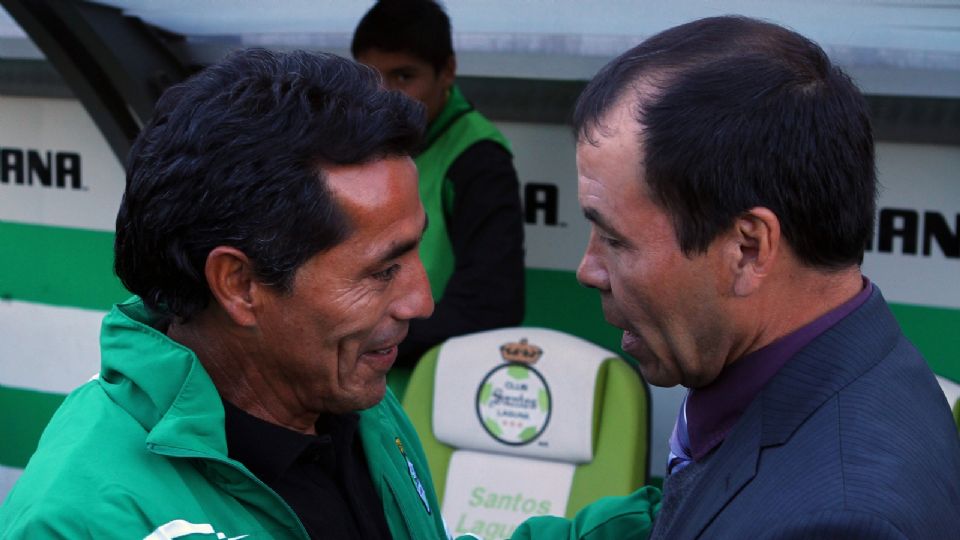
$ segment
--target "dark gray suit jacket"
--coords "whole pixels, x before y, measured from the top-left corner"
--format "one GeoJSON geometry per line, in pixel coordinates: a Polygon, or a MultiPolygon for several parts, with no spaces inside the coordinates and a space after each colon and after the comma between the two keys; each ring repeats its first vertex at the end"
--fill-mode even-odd
{"type": "Polygon", "coordinates": [[[960,439],[944,396],[924,360],[902,333],[877,288],[865,304],[805,347],[781,369],[753,402],[723,444],[706,461],[687,497],[678,504],[676,520],[663,538],[678,539],[705,538],[863,538],[960,539],[960,439]]]}

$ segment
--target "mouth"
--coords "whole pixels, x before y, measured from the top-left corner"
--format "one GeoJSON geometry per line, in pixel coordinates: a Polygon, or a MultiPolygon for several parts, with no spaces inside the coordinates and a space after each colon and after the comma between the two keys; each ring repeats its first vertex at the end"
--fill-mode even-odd
{"type": "Polygon", "coordinates": [[[385,347],[373,349],[369,349],[361,353],[360,358],[373,366],[380,371],[386,372],[393,366],[398,354],[398,342],[385,347]]]}
{"type": "Polygon", "coordinates": [[[623,320],[618,317],[614,317],[607,313],[605,313],[605,318],[608,324],[622,331],[621,348],[626,352],[631,353],[641,346],[643,342],[639,336],[627,328],[628,325],[623,320]]]}
{"type": "Polygon", "coordinates": [[[621,346],[625,352],[630,352],[635,349],[642,343],[640,337],[628,330],[623,329],[623,333],[621,342],[621,346]]]}
{"type": "Polygon", "coordinates": [[[397,345],[393,345],[388,347],[380,349],[370,350],[364,353],[364,354],[368,355],[379,356],[389,355],[397,350],[397,345]]]}

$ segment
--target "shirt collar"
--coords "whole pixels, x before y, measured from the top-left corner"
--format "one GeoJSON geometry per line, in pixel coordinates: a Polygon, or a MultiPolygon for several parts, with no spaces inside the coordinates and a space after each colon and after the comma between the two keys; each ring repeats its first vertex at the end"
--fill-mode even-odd
{"type": "Polygon", "coordinates": [[[322,415],[315,424],[318,435],[304,434],[257,418],[224,400],[225,421],[228,455],[248,468],[252,473],[263,481],[268,482],[280,477],[299,459],[311,459],[329,469],[336,467],[335,440],[350,440],[355,434],[358,424],[358,415],[354,413],[342,415],[322,415]]]}
{"type": "Polygon", "coordinates": [[[867,278],[863,276],[863,289],[851,299],[808,324],[743,357],[726,367],[714,382],[705,387],[690,390],[686,402],[686,416],[691,455],[694,460],[700,460],[722,442],[751,402],[787,361],[814,339],[861,306],[869,297],[874,287],[867,278]]]}

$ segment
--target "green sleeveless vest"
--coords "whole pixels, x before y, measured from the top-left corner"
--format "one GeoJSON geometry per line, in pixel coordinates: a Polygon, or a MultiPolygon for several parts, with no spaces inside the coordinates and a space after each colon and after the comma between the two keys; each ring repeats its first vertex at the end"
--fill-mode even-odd
{"type": "Polygon", "coordinates": [[[420,246],[420,255],[429,279],[434,300],[440,299],[455,267],[454,255],[448,233],[446,219],[453,207],[453,185],[447,178],[447,171],[456,159],[468,148],[479,141],[490,140],[498,143],[510,152],[509,143],[496,127],[473,108],[454,84],[444,108],[428,128],[426,136],[427,148],[414,159],[419,173],[419,192],[429,223],[420,246]]]}

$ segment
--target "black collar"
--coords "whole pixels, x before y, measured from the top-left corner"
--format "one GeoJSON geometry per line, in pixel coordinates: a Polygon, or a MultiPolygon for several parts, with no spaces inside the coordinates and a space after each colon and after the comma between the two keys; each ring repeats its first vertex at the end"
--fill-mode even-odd
{"type": "Polygon", "coordinates": [[[229,457],[243,464],[256,476],[267,483],[281,476],[298,460],[311,460],[331,471],[336,468],[336,447],[352,439],[356,433],[359,416],[354,413],[339,415],[322,415],[315,424],[317,435],[309,435],[276,425],[253,416],[224,400],[225,428],[229,457]]]}

